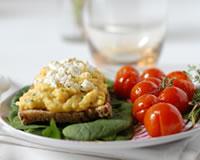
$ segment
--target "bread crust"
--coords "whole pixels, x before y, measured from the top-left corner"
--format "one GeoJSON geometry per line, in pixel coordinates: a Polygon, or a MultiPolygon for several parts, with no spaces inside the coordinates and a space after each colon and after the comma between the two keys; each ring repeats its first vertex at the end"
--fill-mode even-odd
{"type": "Polygon", "coordinates": [[[19,117],[23,123],[24,124],[30,124],[40,122],[47,122],[53,119],[58,123],[74,123],[85,122],[101,118],[108,118],[112,116],[112,107],[110,103],[109,98],[105,104],[101,106],[88,108],[87,110],[78,112],[60,112],[56,113],[44,110],[37,110],[35,109],[31,110],[27,110],[19,111],[18,114],[19,117]]]}

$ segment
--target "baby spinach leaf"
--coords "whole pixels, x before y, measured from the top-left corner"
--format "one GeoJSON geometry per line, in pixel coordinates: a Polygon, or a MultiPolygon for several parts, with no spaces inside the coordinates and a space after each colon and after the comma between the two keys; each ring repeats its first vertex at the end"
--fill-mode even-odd
{"type": "Polygon", "coordinates": [[[8,115],[8,118],[9,122],[12,122],[15,117],[17,116],[18,112],[18,106],[14,104],[12,105],[14,106],[12,106],[10,111],[8,115]]]}
{"type": "Polygon", "coordinates": [[[134,133],[133,131],[133,127],[131,127],[127,129],[120,132],[116,135],[114,135],[114,134],[107,137],[102,138],[101,140],[105,141],[109,141],[122,140],[128,140],[132,138],[134,133]]]}
{"type": "Polygon", "coordinates": [[[112,97],[111,102],[111,106],[112,104],[113,108],[115,108],[125,103],[123,102],[125,101],[121,100],[117,99],[117,98],[112,97]]]}
{"type": "Polygon", "coordinates": [[[118,134],[114,140],[128,140],[132,138],[134,133],[133,127],[132,126],[126,130],[123,131],[118,134]]]}
{"type": "Polygon", "coordinates": [[[29,129],[24,130],[25,132],[38,135],[42,136],[42,131],[44,130],[40,128],[36,129],[29,128],[29,129]]]}
{"type": "Polygon", "coordinates": [[[48,126],[44,125],[38,125],[40,124],[36,125],[37,124],[29,125],[24,125],[21,121],[18,116],[15,116],[10,123],[13,127],[21,130],[34,129],[45,128],[48,126]]]}
{"type": "Polygon", "coordinates": [[[127,121],[118,119],[111,119],[109,120],[103,119],[99,120],[97,120],[93,122],[84,123],[71,125],[65,128],[64,127],[63,133],[66,138],[76,140],[88,141],[100,139],[104,137],[112,135],[127,128],[130,124],[127,121]]]}
{"type": "Polygon", "coordinates": [[[17,107],[16,103],[23,94],[27,92],[30,88],[30,86],[26,86],[24,87],[17,92],[13,98],[12,97],[11,104],[10,105],[11,109],[8,116],[8,119],[10,122],[14,120],[13,119],[17,116],[18,112],[18,105],[17,107]]]}
{"type": "Polygon", "coordinates": [[[109,89],[113,88],[114,82],[112,80],[108,79],[106,79],[106,83],[108,88],[109,89]]]}
{"type": "Polygon", "coordinates": [[[61,132],[60,131],[56,125],[55,121],[52,119],[50,122],[50,126],[49,126],[45,129],[42,131],[42,135],[46,137],[49,137],[57,139],[61,139],[61,132]]]}
{"type": "Polygon", "coordinates": [[[11,107],[16,106],[16,103],[23,94],[27,92],[30,88],[30,86],[26,86],[22,88],[15,94],[16,95],[12,98],[11,103],[11,107]]]}
{"type": "Polygon", "coordinates": [[[131,108],[129,103],[125,103],[113,111],[113,118],[111,119],[101,119],[91,122],[75,124],[70,125],[63,129],[63,135],[68,139],[77,140],[88,141],[97,140],[101,139],[105,137],[112,137],[116,135],[120,132],[127,129],[131,126],[132,122],[131,113],[131,108]]]}

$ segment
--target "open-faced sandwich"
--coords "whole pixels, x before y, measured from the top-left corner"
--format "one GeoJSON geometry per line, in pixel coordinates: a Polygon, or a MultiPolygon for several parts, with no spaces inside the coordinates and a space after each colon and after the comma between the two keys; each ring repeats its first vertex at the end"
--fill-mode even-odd
{"type": "Polygon", "coordinates": [[[69,123],[84,122],[101,118],[111,117],[112,113],[112,108],[110,104],[109,95],[104,75],[95,68],[88,64],[76,59],[69,59],[62,61],[52,61],[46,66],[42,68],[39,75],[35,78],[34,83],[31,87],[19,100],[16,104],[19,108],[18,116],[24,124],[29,124],[37,122],[46,122],[52,119],[59,123],[69,123]]]}
{"type": "Polygon", "coordinates": [[[200,89],[196,87],[195,83],[199,83],[200,75],[199,69],[193,66],[186,72],[181,70],[171,72],[166,74],[158,68],[148,68],[141,74],[132,66],[122,66],[117,72],[114,81],[107,80],[101,72],[87,63],[76,59],[69,59],[62,61],[54,61],[42,68],[39,75],[35,78],[34,83],[30,86],[23,88],[16,92],[11,101],[9,114],[7,118],[9,124],[15,128],[26,132],[52,138],[86,141],[102,140],[105,141],[137,139],[164,136],[187,131],[199,125],[200,113],[200,89]]]}

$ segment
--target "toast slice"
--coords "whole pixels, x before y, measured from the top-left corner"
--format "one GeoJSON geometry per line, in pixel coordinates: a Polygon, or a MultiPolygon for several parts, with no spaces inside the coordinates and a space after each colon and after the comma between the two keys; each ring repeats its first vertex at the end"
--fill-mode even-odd
{"type": "Polygon", "coordinates": [[[101,106],[88,108],[87,110],[79,112],[62,112],[54,113],[49,111],[43,110],[35,110],[37,109],[30,110],[26,110],[20,111],[19,110],[18,115],[23,123],[24,124],[30,124],[40,122],[47,122],[53,119],[58,123],[74,123],[85,122],[98,119],[101,118],[108,118],[112,116],[112,107],[108,99],[107,102],[103,105],[101,106]]]}

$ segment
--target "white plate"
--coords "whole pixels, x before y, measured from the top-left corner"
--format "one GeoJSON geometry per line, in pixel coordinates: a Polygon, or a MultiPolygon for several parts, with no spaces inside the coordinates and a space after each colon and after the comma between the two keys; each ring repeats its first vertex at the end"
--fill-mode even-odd
{"type": "Polygon", "coordinates": [[[26,141],[46,146],[57,148],[75,150],[83,150],[81,149],[88,150],[88,151],[102,149],[100,150],[112,149],[116,149],[135,148],[144,147],[158,145],[180,140],[183,139],[193,136],[196,134],[200,133],[200,127],[194,128],[191,130],[172,135],[162,137],[154,138],[141,139],[125,141],[114,141],[108,142],[96,141],[86,142],[80,141],[62,140],[58,140],[44,137],[35,135],[18,130],[14,128],[8,124],[6,122],[4,119],[8,114],[9,109],[10,101],[14,94],[7,96],[7,98],[1,103],[0,112],[0,122],[4,131],[16,138],[25,140],[26,141]]]}
{"type": "Polygon", "coordinates": [[[168,136],[156,138],[141,139],[135,140],[123,141],[103,142],[98,141],[90,142],[85,142],[66,140],[57,140],[27,133],[16,129],[9,125],[3,118],[7,116],[9,109],[10,99],[11,99],[13,95],[12,95],[2,102],[0,110],[1,115],[0,120],[1,125],[2,123],[2,129],[7,133],[19,139],[21,139],[30,142],[42,145],[47,146],[59,148],[75,150],[80,149],[80,150],[84,148],[84,149],[88,150],[95,149],[111,149],[134,148],[151,146],[161,144],[167,143],[180,140],[194,135],[200,133],[200,128],[195,128],[189,131],[184,132],[168,136]]]}

